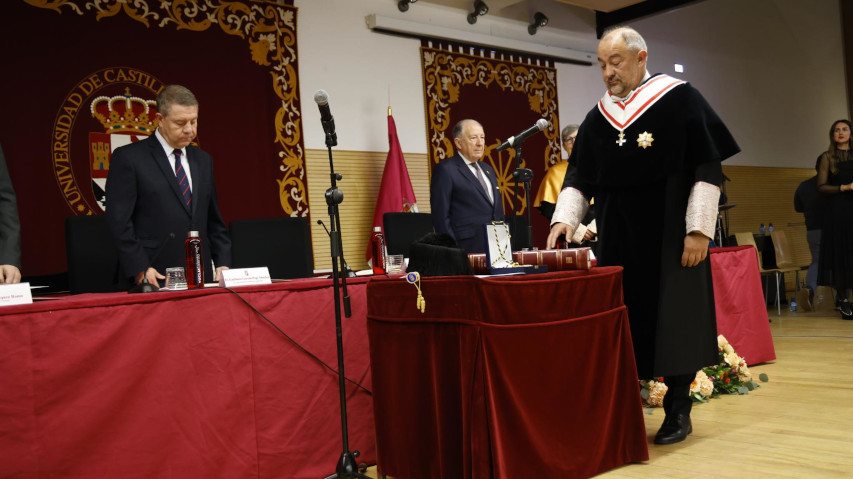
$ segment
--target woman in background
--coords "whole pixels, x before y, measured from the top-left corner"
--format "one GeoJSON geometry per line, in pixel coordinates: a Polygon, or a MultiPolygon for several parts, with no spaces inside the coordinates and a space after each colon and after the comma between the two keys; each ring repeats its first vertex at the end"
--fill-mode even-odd
{"type": "Polygon", "coordinates": [[[832,124],[829,134],[830,142],[828,150],[821,155],[818,168],[817,183],[819,192],[827,196],[819,255],[818,284],[833,287],[836,291],[836,305],[841,314],[842,319],[853,320],[853,313],[848,297],[850,289],[853,288],[853,162],[851,156],[851,124],[849,120],[839,120],[832,124]]]}
{"type": "MultiPolygon", "coordinates": [[[[550,221],[554,211],[558,196],[563,186],[564,180],[567,174],[573,174],[574,166],[570,165],[569,161],[579,126],[574,124],[564,127],[561,133],[562,145],[567,154],[567,159],[554,164],[546,173],[540,185],[533,205],[550,221]]],[[[583,240],[580,244],[584,246],[592,246],[588,243],[596,237],[592,209],[591,207],[587,215],[577,230],[583,231],[583,240]]]]}

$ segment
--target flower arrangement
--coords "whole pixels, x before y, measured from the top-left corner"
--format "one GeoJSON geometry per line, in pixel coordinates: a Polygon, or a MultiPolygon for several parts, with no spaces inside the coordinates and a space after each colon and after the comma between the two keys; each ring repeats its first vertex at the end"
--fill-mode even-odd
{"type": "MultiPolygon", "coordinates": [[[[723,335],[718,335],[718,364],[704,368],[696,373],[696,376],[690,387],[690,395],[694,402],[707,402],[709,398],[717,397],[722,394],[745,394],[760,386],[753,381],[751,373],[744,359],[738,355],[723,335]]],[[[647,381],[640,381],[641,395],[644,405],[651,407],[660,407],[667,388],[662,378],[647,381]]],[[[761,373],[758,378],[762,382],[768,382],[768,375],[761,373]]]]}

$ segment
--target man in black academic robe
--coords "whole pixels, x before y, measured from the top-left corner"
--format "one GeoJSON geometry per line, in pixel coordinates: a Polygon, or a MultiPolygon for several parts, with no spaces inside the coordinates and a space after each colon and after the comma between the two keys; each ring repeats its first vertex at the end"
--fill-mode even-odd
{"type": "Polygon", "coordinates": [[[598,52],[607,92],[582,123],[570,162],[577,165],[577,176],[567,177],[553,217],[548,243],[551,248],[560,234],[571,233],[588,207],[587,199],[593,197],[599,237],[598,264],[624,266],[624,297],[629,316],[639,379],[664,377],[669,389],[663,401],[666,417],[654,443],[669,444],[684,440],[691,431],[689,387],[697,370],[717,363],[716,327],[710,263],[707,257],[709,240],[713,237],[722,175],[721,161],[740,151],[730,133],[699,92],[687,83],[665,75],[650,76],[646,70],[647,49],[641,36],[631,28],[619,28],[603,36],[598,52]]]}

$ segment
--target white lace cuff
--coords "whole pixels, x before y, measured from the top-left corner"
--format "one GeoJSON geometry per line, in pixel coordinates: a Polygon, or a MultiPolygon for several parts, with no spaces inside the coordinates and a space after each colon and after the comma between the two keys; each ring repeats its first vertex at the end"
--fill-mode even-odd
{"type": "Polygon", "coordinates": [[[586,233],[588,228],[584,224],[579,224],[575,230],[571,242],[577,244],[582,244],[586,233]]]}
{"type": "Polygon", "coordinates": [[[569,187],[562,190],[559,195],[553,216],[552,215],[551,225],[558,222],[565,223],[571,227],[572,231],[576,230],[581,220],[587,213],[589,206],[589,202],[580,191],[574,188],[569,187]]]}
{"type": "Polygon", "coordinates": [[[720,195],[720,190],[717,186],[703,182],[696,182],[692,187],[688,201],[685,220],[687,234],[697,231],[701,233],[709,238],[713,238],[716,227],[716,223],[718,211],[718,203],[720,195]]]}

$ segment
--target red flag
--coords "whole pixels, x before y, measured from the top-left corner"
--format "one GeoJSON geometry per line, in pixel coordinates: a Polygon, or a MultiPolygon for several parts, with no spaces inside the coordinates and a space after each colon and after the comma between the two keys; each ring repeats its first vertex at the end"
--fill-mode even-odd
{"type": "MultiPolygon", "coordinates": [[[[387,156],[371,227],[381,226],[384,234],[383,214],[387,212],[418,212],[415,196],[397,135],[395,123],[389,106],[388,122],[389,152],[387,156]]],[[[370,260],[370,244],[368,244],[366,258],[370,260]]]]}

